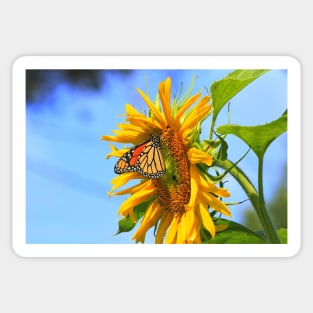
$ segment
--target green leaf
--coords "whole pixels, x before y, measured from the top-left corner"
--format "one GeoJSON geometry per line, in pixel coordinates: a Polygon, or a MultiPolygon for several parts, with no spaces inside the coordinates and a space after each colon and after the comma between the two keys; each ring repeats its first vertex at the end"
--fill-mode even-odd
{"type": "Polygon", "coordinates": [[[202,239],[204,243],[211,244],[262,244],[266,243],[262,236],[256,233],[244,226],[238,223],[228,220],[223,219],[219,219],[216,223],[216,225],[224,225],[228,227],[225,230],[217,232],[214,238],[210,238],[209,234],[204,228],[201,232],[202,239]]]}
{"type": "Polygon", "coordinates": [[[287,234],[288,233],[287,229],[280,228],[282,229],[278,229],[277,232],[282,244],[286,244],[288,243],[288,239],[287,234]]]}
{"type": "Polygon", "coordinates": [[[232,134],[238,137],[244,141],[256,154],[260,158],[262,158],[264,154],[270,143],[286,131],[287,131],[287,113],[284,113],[281,117],[269,123],[263,125],[253,126],[243,126],[231,124],[223,125],[217,128],[217,132],[224,134],[232,134]]]}
{"type": "Polygon", "coordinates": [[[225,104],[245,87],[256,79],[269,71],[270,70],[236,70],[231,73],[221,80],[214,82],[211,86],[210,90],[212,98],[214,108],[213,117],[215,121],[218,114],[225,104]]]}
{"type": "Polygon", "coordinates": [[[119,234],[123,232],[128,232],[134,228],[136,224],[137,223],[134,223],[132,219],[128,216],[126,217],[121,219],[118,223],[118,230],[115,235],[119,234]]]}

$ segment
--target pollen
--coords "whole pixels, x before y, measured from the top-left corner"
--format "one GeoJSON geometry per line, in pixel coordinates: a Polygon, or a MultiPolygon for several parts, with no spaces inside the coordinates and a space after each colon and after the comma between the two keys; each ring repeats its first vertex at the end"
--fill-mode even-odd
{"type": "Polygon", "coordinates": [[[174,214],[182,215],[186,209],[184,205],[189,203],[191,191],[190,176],[190,164],[187,155],[187,148],[183,143],[178,133],[168,126],[162,131],[160,138],[161,144],[164,151],[164,156],[168,161],[170,169],[167,172],[165,176],[153,181],[153,183],[156,189],[157,198],[160,205],[174,214]]]}

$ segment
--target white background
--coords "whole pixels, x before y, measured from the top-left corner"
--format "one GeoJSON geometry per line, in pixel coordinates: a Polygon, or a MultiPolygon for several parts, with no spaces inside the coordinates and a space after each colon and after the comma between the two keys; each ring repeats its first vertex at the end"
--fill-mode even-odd
{"type": "Polygon", "coordinates": [[[148,312],[172,311],[195,312],[202,310],[225,312],[272,312],[293,311],[305,306],[308,313],[312,307],[310,287],[304,283],[312,281],[312,212],[310,205],[309,191],[312,178],[312,154],[310,137],[312,133],[312,75],[313,69],[311,35],[312,21],[309,1],[264,1],[260,2],[244,1],[163,1],[151,2],[134,0],[101,2],[89,1],[82,5],[77,2],[51,1],[3,2],[0,6],[1,55],[0,60],[0,135],[1,142],[0,165],[0,231],[1,293],[0,312],[148,312]],[[302,202],[302,247],[300,252],[293,258],[173,259],[102,258],[94,259],[48,258],[34,259],[17,257],[11,248],[11,67],[15,59],[24,55],[139,55],[288,55],[296,57],[302,65],[302,202]]]}

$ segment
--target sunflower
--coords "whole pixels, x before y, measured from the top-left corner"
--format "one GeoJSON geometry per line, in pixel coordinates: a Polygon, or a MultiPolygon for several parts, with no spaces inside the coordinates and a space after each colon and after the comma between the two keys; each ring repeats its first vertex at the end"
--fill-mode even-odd
{"type": "MultiPolygon", "coordinates": [[[[112,180],[112,189],[108,195],[130,195],[122,204],[118,210],[118,214],[132,219],[134,223],[138,222],[133,208],[143,203],[147,203],[146,209],[137,230],[131,239],[144,243],[146,234],[149,229],[155,228],[155,243],[201,243],[200,231],[203,226],[213,238],[217,230],[210,214],[210,210],[219,212],[227,216],[231,216],[230,210],[219,198],[231,196],[225,188],[216,187],[207,174],[207,169],[213,164],[213,157],[202,149],[199,139],[201,123],[211,114],[213,109],[210,103],[210,96],[201,97],[201,93],[192,95],[193,83],[181,98],[176,98],[171,101],[171,79],[167,78],[158,85],[158,94],[154,102],[141,90],[137,89],[149,109],[149,116],[139,112],[131,104],[126,104],[125,122],[118,125],[119,129],[113,130],[114,136],[102,136],[103,140],[120,143],[130,143],[137,146],[148,140],[151,135],[159,139],[166,170],[165,173],[154,178],[143,177],[142,173],[127,171],[116,177],[112,180]],[[132,180],[139,180],[137,184],[122,190],[115,191],[132,180]]],[[[129,152],[129,148],[120,150],[111,144],[112,152],[108,154],[107,158],[113,156],[121,158],[129,152]]]]}

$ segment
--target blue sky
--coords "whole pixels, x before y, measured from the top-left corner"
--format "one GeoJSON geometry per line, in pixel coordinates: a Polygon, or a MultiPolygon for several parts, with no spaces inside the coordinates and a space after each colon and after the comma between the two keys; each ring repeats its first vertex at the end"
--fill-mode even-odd
{"type": "MultiPolygon", "coordinates": [[[[139,109],[148,111],[143,101],[134,88],[139,88],[146,91],[147,85],[152,99],[156,96],[158,83],[170,75],[172,79],[172,91],[178,95],[182,82],[185,91],[191,82],[193,75],[197,76],[194,93],[201,89],[205,95],[213,82],[222,78],[232,70],[221,70],[136,70],[125,76],[109,73],[104,75],[100,90],[88,90],[70,85],[63,81],[55,81],[52,89],[41,101],[27,105],[26,116],[27,121],[26,126],[26,238],[28,243],[131,243],[132,232],[115,236],[118,225],[117,211],[125,197],[108,197],[107,193],[111,189],[110,182],[115,175],[113,170],[116,159],[106,159],[106,155],[110,152],[109,143],[101,140],[101,135],[108,134],[124,119],[119,115],[124,112],[125,104],[129,103],[139,109]]],[[[246,125],[264,124],[279,117],[287,108],[287,72],[283,70],[274,70],[264,75],[248,86],[230,101],[230,113],[231,123],[246,125]]],[[[287,160],[287,135],[283,134],[271,144],[264,159],[264,191],[266,200],[270,200],[277,188],[287,160]]],[[[239,165],[257,186],[257,159],[251,151],[239,165]]],[[[229,136],[229,158],[235,162],[248,150],[245,144],[235,137],[229,136]]],[[[238,185],[229,176],[227,186],[233,196],[226,201],[241,201],[247,198],[238,185]]],[[[233,220],[242,222],[242,214],[248,202],[231,207],[233,220]]],[[[227,123],[227,107],[221,111],[216,126],[227,123]]],[[[209,121],[203,125],[202,135],[204,139],[209,134],[209,121]]],[[[147,237],[147,242],[153,242],[153,233],[147,237]]]]}

